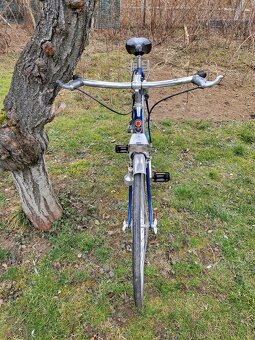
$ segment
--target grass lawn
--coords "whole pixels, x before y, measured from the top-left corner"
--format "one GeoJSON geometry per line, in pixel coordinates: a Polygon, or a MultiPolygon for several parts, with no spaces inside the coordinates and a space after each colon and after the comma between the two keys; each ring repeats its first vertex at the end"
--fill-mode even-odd
{"type": "MultiPolygon", "coordinates": [[[[121,231],[122,220],[126,219],[127,201],[127,189],[122,182],[127,170],[127,156],[113,153],[115,144],[126,144],[130,136],[126,133],[129,117],[114,115],[78,94],[63,91],[57,101],[66,103],[66,109],[47,127],[50,143],[46,158],[50,177],[64,209],[64,217],[46,234],[32,228],[19,208],[10,175],[6,173],[0,173],[0,209],[3,213],[0,222],[1,241],[0,254],[0,339],[98,339],[104,339],[254,339],[255,291],[254,279],[255,257],[254,247],[255,235],[255,121],[233,121],[225,122],[181,120],[174,121],[169,118],[153,122],[152,133],[154,147],[152,153],[154,170],[169,171],[172,178],[171,182],[153,185],[154,210],[159,221],[158,236],[150,235],[145,273],[145,301],[143,311],[138,314],[132,303],[130,233],[121,231]]],[[[108,54],[96,52],[89,61],[86,55],[78,68],[89,77],[96,77],[104,79],[108,76],[127,80],[131,77],[126,71],[117,75],[103,64],[108,54]]],[[[0,99],[2,101],[8,89],[15,58],[11,56],[1,56],[0,72],[1,76],[0,99]]],[[[110,98],[110,104],[115,107],[123,107],[128,111],[129,95],[115,90],[110,98]]],[[[113,65],[128,62],[128,56],[111,51],[113,65]]],[[[109,96],[109,90],[100,93],[106,100],[109,96]]]]}

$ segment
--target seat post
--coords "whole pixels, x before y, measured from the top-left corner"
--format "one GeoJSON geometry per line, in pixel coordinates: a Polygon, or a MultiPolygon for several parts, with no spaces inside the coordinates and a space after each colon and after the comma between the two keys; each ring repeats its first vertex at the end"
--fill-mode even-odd
{"type": "Polygon", "coordinates": [[[140,68],[142,67],[142,57],[143,56],[139,55],[137,57],[137,67],[140,68]]]}

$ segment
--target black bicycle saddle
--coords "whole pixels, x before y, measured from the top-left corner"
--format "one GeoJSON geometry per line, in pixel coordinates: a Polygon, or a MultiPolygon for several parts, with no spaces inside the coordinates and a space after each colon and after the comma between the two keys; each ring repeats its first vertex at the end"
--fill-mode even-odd
{"type": "Polygon", "coordinates": [[[134,37],[127,40],[126,45],[127,52],[130,54],[133,54],[137,56],[140,55],[147,54],[151,51],[152,45],[151,41],[149,39],[141,37],[138,38],[134,37]]]}

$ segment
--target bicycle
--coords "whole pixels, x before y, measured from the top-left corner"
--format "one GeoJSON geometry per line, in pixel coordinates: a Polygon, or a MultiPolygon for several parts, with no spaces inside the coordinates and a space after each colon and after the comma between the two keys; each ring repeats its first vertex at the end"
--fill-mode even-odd
{"type": "Polygon", "coordinates": [[[151,42],[145,38],[131,38],[126,43],[127,53],[135,55],[136,59],[136,67],[133,69],[131,82],[109,82],[84,79],[76,75],[71,82],[65,84],[60,81],[56,81],[61,88],[72,90],[78,90],[101,104],[115,113],[120,113],[110,108],[106,105],[87,93],[78,88],[85,86],[104,88],[129,89],[133,90],[132,101],[131,121],[129,126],[129,130],[131,137],[128,145],[116,145],[115,150],[118,153],[129,153],[129,160],[128,173],[124,178],[125,183],[129,188],[128,213],[127,221],[123,221],[123,230],[131,229],[132,233],[132,253],[133,283],[134,301],[137,308],[141,309],[143,305],[144,274],[145,255],[149,228],[153,230],[156,235],[157,231],[157,218],[153,219],[153,214],[151,190],[151,180],[158,182],[166,182],[170,180],[170,176],[168,172],[156,173],[152,174],[151,165],[151,158],[149,151],[152,145],[150,126],[150,121],[152,110],[162,101],[177,95],[198,89],[202,89],[214,86],[220,82],[223,76],[218,76],[212,81],[207,81],[205,72],[201,71],[191,76],[169,80],[157,81],[146,81],[142,63],[142,55],[150,53],[152,46],[151,42]],[[166,97],[159,101],[150,108],[148,100],[148,88],[173,86],[191,83],[197,86],[166,97]]]}

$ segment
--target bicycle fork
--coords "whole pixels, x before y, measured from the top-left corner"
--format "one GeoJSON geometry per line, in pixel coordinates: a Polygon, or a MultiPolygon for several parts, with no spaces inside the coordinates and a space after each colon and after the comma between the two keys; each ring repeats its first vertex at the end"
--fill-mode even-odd
{"type": "MultiPolygon", "coordinates": [[[[157,231],[157,221],[155,218],[153,221],[153,210],[152,205],[151,190],[150,181],[152,177],[151,166],[151,159],[146,151],[141,152],[143,147],[148,148],[148,145],[135,144],[137,145],[134,149],[140,149],[140,152],[130,152],[130,166],[128,169],[128,174],[124,177],[124,181],[127,186],[129,186],[129,191],[128,214],[128,220],[123,222],[123,232],[127,229],[132,227],[132,217],[131,219],[133,192],[133,183],[134,175],[139,173],[144,174],[146,179],[146,183],[148,210],[148,219],[149,225],[144,227],[148,227],[153,230],[156,235],[157,231]]],[[[132,150],[132,146],[131,142],[128,148],[132,150]]]]}

